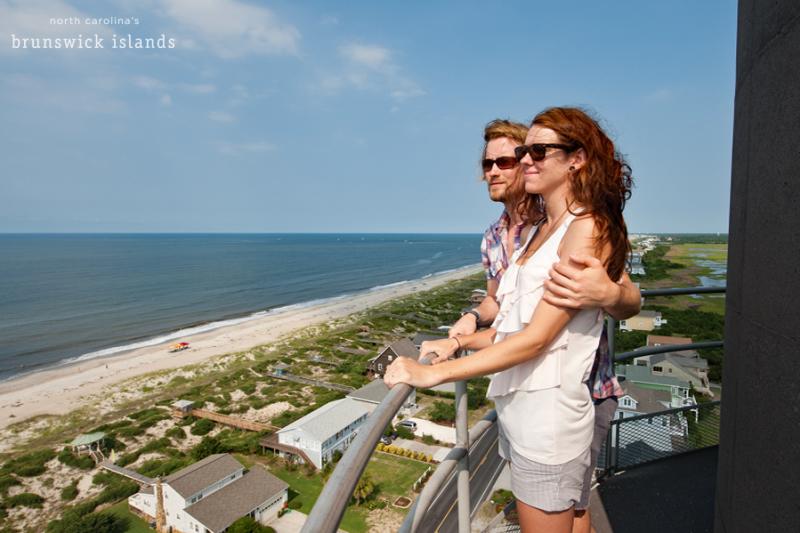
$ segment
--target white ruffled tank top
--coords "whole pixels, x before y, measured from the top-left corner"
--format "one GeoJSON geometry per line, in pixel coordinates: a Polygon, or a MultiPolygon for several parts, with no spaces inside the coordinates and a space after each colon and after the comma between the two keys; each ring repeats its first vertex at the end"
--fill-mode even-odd
{"type": "MultiPolygon", "coordinates": [[[[501,455],[510,458],[506,446],[512,446],[515,452],[531,460],[545,464],[563,464],[583,453],[591,445],[594,423],[594,408],[587,382],[599,342],[603,324],[602,309],[588,309],[579,311],[541,354],[527,361],[493,375],[486,395],[495,401],[501,430],[501,455]]],[[[521,267],[516,262],[532,239],[534,232],[528,237],[528,242],[515,253],[499,284],[497,295],[500,308],[493,325],[497,332],[495,343],[527,327],[544,293],[544,282],[553,263],[559,261],[558,248],[575,215],[569,213],[564,222],[521,267]]]]}

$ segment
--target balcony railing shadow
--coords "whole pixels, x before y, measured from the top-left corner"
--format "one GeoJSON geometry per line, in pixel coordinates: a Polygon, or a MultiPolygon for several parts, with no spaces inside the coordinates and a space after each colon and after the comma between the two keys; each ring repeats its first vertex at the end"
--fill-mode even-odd
{"type": "MultiPolygon", "coordinates": [[[[609,531],[704,531],[709,516],[713,522],[713,497],[721,402],[710,401],[614,420],[599,460],[599,486],[592,492],[593,519],[598,533],[609,531]]],[[[465,382],[456,382],[456,445],[439,465],[411,507],[401,527],[401,532],[442,531],[470,532],[475,511],[486,500],[504,465],[497,454],[497,415],[493,410],[471,428],[467,428],[467,399],[465,382]]],[[[307,533],[336,532],[355,488],[386,426],[399,410],[412,390],[410,386],[402,384],[393,388],[360,429],[356,438],[344,454],[320,495],[302,530],[307,533]]],[[[722,341],[707,341],[688,344],[651,347],[614,355],[614,362],[620,362],[652,354],[723,347],[722,341]]],[[[725,287],[696,287],[642,290],[642,297],[671,296],[694,294],[725,293],[725,287]]],[[[614,353],[615,320],[608,318],[609,349],[614,353]]],[[[514,530],[514,525],[497,525],[497,531],[514,530]]]]}

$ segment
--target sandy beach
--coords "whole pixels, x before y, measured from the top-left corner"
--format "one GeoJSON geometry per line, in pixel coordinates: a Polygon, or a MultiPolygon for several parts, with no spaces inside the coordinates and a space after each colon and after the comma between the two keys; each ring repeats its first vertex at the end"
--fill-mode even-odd
{"type": "Polygon", "coordinates": [[[481,269],[476,264],[449,272],[402,284],[364,292],[348,297],[305,307],[288,310],[180,339],[191,344],[191,349],[176,353],[167,352],[170,342],[45,370],[0,383],[0,429],[38,415],[62,415],[81,407],[114,389],[119,384],[144,374],[198,364],[221,355],[245,351],[256,346],[272,342],[304,328],[342,318],[390,300],[434,287],[476,273],[481,269]]]}

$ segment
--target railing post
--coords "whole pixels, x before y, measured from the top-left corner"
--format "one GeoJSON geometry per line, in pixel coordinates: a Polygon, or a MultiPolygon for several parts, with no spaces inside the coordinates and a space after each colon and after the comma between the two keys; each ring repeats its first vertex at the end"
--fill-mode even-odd
{"type": "Polygon", "coordinates": [[[606,327],[608,347],[610,359],[613,365],[615,353],[615,335],[616,321],[613,317],[609,315],[606,319],[606,327]]]}
{"type": "MultiPolygon", "coordinates": [[[[470,511],[471,510],[469,484],[469,456],[467,452],[458,462],[457,481],[458,523],[458,533],[470,533],[470,511]]],[[[455,402],[456,446],[469,451],[468,408],[468,402],[466,381],[458,381],[455,385],[455,402]]]]}
{"type": "Polygon", "coordinates": [[[610,476],[613,473],[612,468],[612,456],[613,436],[615,424],[613,419],[608,430],[606,437],[605,450],[605,466],[604,477],[610,476]]]}

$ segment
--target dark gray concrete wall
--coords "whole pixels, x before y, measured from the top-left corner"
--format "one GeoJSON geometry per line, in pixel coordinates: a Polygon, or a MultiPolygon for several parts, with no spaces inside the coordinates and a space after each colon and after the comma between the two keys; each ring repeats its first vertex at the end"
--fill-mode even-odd
{"type": "Polygon", "coordinates": [[[715,532],[747,532],[800,531],[800,0],[740,0],[737,46],[737,71],[733,144],[729,255],[723,381],[723,405],[716,505],[715,532]]]}

